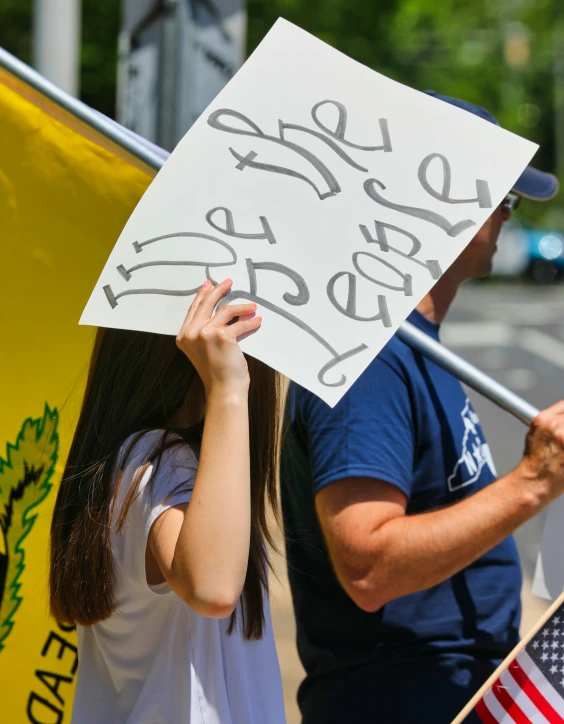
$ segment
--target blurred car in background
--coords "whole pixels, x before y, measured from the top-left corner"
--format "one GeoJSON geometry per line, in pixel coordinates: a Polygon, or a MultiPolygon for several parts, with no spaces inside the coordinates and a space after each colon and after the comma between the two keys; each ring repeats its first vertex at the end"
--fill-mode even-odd
{"type": "Polygon", "coordinates": [[[557,281],[564,273],[564,234],[548,230],[528,228],[512,217],[503,227],[497,243],[497,251],[493,260],[492,276],[517,277],[522,276],[529,277],[537,283],[542,284],[548,284],[557,281]]]}
{"type": "Polygon", "coordinates": [[[564,271],[564,234],[550,231],[532,229],[527,231],[529,242],[528,246],[529,258],[528,272],[537,283],[550,283],[558,280],[564,271]]]}

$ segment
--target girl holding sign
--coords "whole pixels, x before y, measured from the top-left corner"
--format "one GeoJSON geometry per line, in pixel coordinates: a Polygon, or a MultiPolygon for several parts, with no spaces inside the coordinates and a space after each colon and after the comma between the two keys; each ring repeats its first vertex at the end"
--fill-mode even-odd
{"type": "Polygon", "coordinates": [[[57,621],[77,624],[80,662],[72,719],[80,724],[104,722],[139,722],[280,724],[285,721],[280,675],[269,614],[266,542],[271,542],[266,521],[266,502],[276,505],[277,373],[253,359],[246,360],[236,340],[260,327],[254,304],[226,305],[214,315],[213,310],[232,285],[229,279],[214,288],[208,280],[195,297],[176,341],[161,335],[105,329],[98,332],[82,410],[56,502],[51,531],[50,606],[57,621]]]}

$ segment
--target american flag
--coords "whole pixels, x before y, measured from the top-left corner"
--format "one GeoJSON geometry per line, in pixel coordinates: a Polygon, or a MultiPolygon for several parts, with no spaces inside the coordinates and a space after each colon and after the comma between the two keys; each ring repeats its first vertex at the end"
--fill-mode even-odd
{"type": "Polygon", "coordinates": [[[475,711],[483,724],[564,724],[564,603],[535,634],[521,651],[509,664],[475,707],[475,711]]]}

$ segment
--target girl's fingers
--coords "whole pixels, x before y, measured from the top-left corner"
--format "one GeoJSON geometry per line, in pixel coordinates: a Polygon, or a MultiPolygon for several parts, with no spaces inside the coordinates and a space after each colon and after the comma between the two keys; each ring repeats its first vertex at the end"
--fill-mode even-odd
{"type": "Polygon", "coordinates": [[[262,316],[254,316],[251,318],[241,319],[228,327],[229,335],[237,339],[242,336],[259,328],[262,322],[262,316]]]}
{"type": "Polygon", "coordinates": [[[233,283],[231,279],[227,279],[217,285],[201,300],[192,320],[203,326],[208,322],[213,313],[213,311],[221,299],[229,290],[233,283]]]}
{"type": "Polygon", "coordinates": [[[190,324],[193,319],[196,312],[203,298],[208,294],[212,287],[211,282],[208,280],[203,284],[198,291],[191,304],[189,308],[181,329],[185,328],[190,324]]]}
{"type": "Polygon", "coordinates": [[[222,325],[229,323],[232,320],[237,317],[254,314],[257,307],[256,303],[249,303],[232,305],[226,305],[219,310],[212,318],[210,324],[216,323],[222,325]]]}

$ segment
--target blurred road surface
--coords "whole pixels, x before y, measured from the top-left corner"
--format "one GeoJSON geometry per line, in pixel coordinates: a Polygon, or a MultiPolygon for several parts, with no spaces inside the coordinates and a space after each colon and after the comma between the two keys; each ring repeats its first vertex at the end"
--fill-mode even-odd
{"type": "MultiPolygon", "coordinates": [[[[541,409],[564,397],[564,289],[559,286],[550,287],[520,286],[504,283],[468,285],[460,291],[441,333],[443,343],[537,407],[541,409]]],[[[283,558],[274,561],[279,580],[271,576],[272,606],[277,647],[283,676],[288,724],[299,724],[300,718],[295,699],[296,689],[304,674],[295,650],[295,630],[283,558]]],[[[487,437],[500,475],[510,471],[520,459],[526,429],[524,425],[471,390],[470,395],[487,437]]],[[[531,596],[530,587],[545,516],[541,514],[520,528],[516,537],[525,577],[523,592],[524,611],[522,629],[523,634],[537,621],[549,603],[531,596]]]]}
{"type": "MultiPolygon", "coordinates": [[[[443,327],[441,335],[444,344],[540,409],[546,407],[564,397],[564,290],[561,286],[547,287],[504,285],[474,285],[462,289],[443,327]]],[[[522,456],[525,426],[471,390],[471,398],[485,430],[500,476],[513,468],[522,456]]],[[[525,574],[529,576],[533,574],[544,518],[542,513],[517,531],[516,537],[525,574]]]]}

